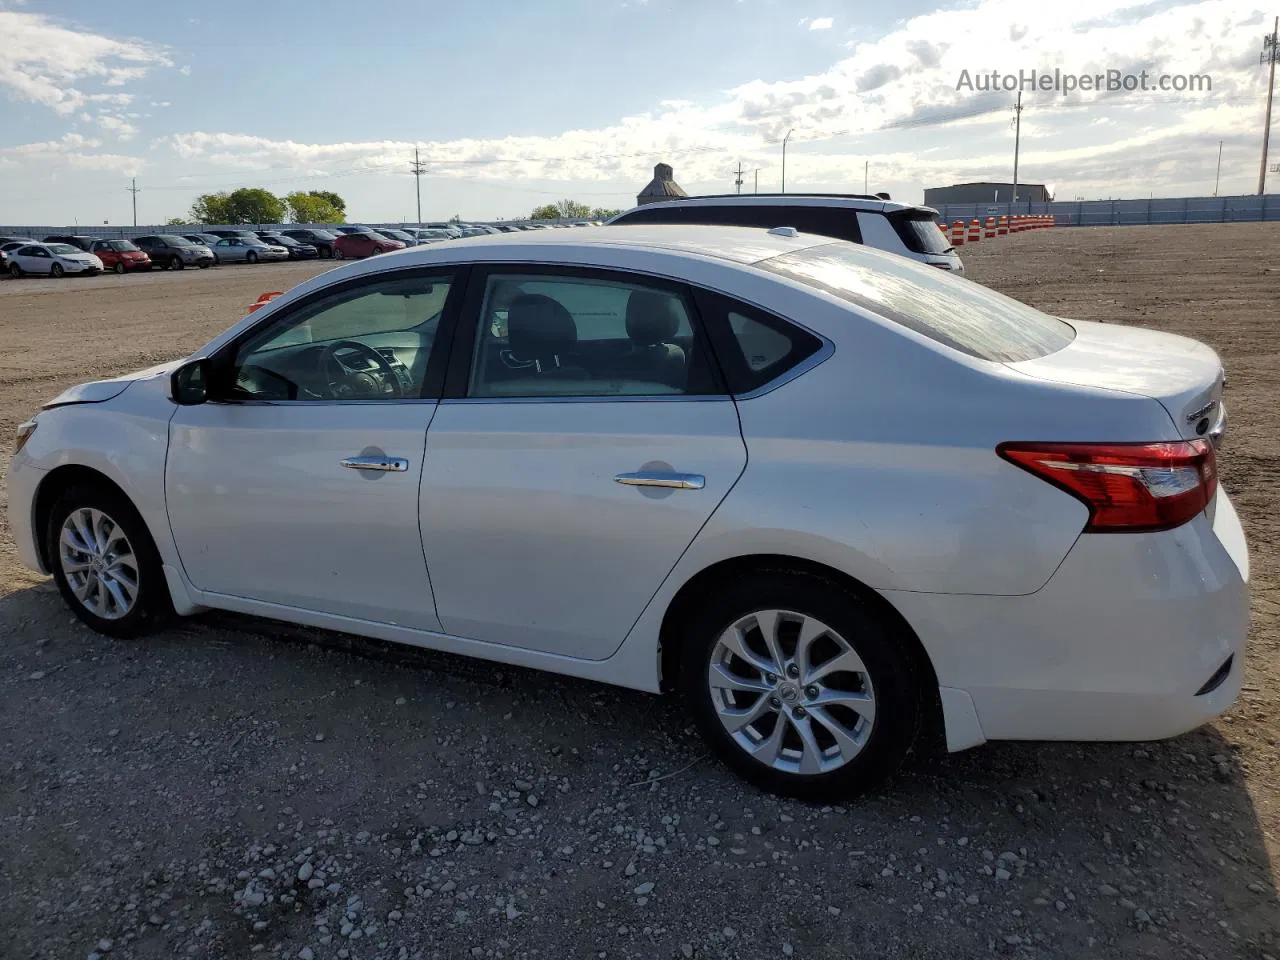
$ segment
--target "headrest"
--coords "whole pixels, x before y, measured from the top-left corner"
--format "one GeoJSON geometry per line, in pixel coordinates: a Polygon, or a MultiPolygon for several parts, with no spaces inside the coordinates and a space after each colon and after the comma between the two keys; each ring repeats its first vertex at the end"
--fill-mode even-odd
{"type": "Polygon", "coordinates": [[[679,330],[682,317],[673,296],[656,292],[636,290],[630,293],[626,313],[626,331],[630,339],[638,346],[650,346],[674,337],[679,330]]]}
{"type": "Polygon", "coordinates": [[[514,356],[523,361],[549,357],[577,342],[577,328],[572,316],[565,307],[553,298],[538,294],[520,294],[508,304],[507,331],[509,348],[514,356]]]}

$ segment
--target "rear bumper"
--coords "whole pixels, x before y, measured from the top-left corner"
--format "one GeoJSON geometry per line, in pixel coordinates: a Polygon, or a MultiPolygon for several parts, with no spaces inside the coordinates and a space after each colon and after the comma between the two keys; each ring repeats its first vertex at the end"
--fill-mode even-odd
{"type": "Polygon", "coordinates": [[[1229,497],[1220,489],[1214,510],[1175,530],[1149,534],[1082,536],[1049,582],[1034,594],[1018,597],[990,597],[889,592],[885,594],[915,628],[934,665],[947,702],[972,706],[947,718],[949,745],[956,750],[985,740],[1149,740],[1173,736],[1202,725],[1231,707],[1241,687],[1249,615],[1248,556],[1243,531],[1229,497]],[[953,727],[968,729],[968,735],[952,735],[953,727]]]}

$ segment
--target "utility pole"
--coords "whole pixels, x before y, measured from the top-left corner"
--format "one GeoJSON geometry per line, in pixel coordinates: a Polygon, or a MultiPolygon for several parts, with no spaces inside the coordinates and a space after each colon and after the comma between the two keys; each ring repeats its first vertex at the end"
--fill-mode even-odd
{"type": "Polygon", "coordinates": [[[864,161],[864,195],[869,194],[869,161],[864,161]]]}
{"type": "Polygon", "coordinates": [[[792,128],[784,138],[782,142],[782,160],[781,183],[781,192],[785,194],[786,188],[786,155],[787,145],[794,131],[792,128]]]}
{"type": "Polygon", "coordinates": [[[1276,68],[1276,64],[1280,57],[1280,16],[1277,16],[1272,34],[1264,38],[1260,62],[1270,64],[1269,73],[1267,103],[1265,113],[1262,152],[1259,177],[1258,194],[1264,195],[1267,170],[1267,160],[1276,68]]]}
{"type": "Polygon", "coordinates": [[[741,161],[739,161],[736,173],[735,184],[737,194],[741,194],[741,189],[743,182],[743,171],[741,161]]]}
{"type": "Polygon", "coordinates": [[[1015,150],[1013,176],[1012,202],[1016,205],[1018,188],[1018,174],[1020,143],[1020,116],[1022,111],[1021,96],[1021,90],[1019,90],[1014,111],[1015,141],[1015,150]]]}
{"type": "Polygon", "coordinates": [[[419,160],[419,151],[417,146],[415,146],[414,159],[410,164],[411,173],[415,176],[415,189],[417,205],[417,225],[420,230],[422,225],[421,214],[420,180],[426,168],[426,163],[419,160]]]}
{"type": "Polygon", "coordinates": [[[131,178],[131,186],[127,189],[132,195],[133,223],[133,227],[137,226],[137,205],[136,197],[140,189],[136,185],[136,178],[131,178]]]}
{"type": "Polygon", "coordinates": [[[1221,162],[1223,146],[1223,140],[1220,139],[1217,166],[1217,171],[1215,175],[1215,185],[1213,193],[1214,197],[1218,196],[1220,177],[1221,162]]]}
{"type": "Polygon", "coordinates": [[[758,194],[758,175],[760,168],[755,168],[753,172],[754,176],[754,192],[758,194]]]}

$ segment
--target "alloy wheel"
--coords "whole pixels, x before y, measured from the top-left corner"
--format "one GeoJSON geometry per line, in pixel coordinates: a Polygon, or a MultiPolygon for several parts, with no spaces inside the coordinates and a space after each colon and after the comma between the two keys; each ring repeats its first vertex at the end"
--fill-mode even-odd
{"type": "Polygon", "coordinates": [[[860,754],[868,742],[875,720],[876,700],[869,672],[850,642],[817,618],[790,611],[773,609],[753,612],[737,620],[721,633],[712,651],[707,678],[714,710],[723,727],[740,749],[762,764],[789,774],[818,775],[843,767],[860,754]]]}
{"type": "Polygon", "coordinates": [[[121,619],[132,610],[137,600],[139,588],[138,562],[132,546],[121,527],[103,511],[87,507],[73,510],[63,523],[59,538],[59,557],[61,569],[74,596],[90,613],[107,620],[121,619]]]}

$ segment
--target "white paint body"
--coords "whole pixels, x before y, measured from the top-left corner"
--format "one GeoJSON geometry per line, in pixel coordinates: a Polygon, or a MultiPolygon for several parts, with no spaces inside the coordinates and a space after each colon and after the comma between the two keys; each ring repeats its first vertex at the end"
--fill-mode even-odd
{"type": "MultiPolygon", "coordinates": [[[[1240,690],[1248,615],[1248,557],[1242,530],[1225,490],[1192,522],[1158,533],[1082,534],[1088,510],[1073,497],[996,457],[994,446],[1006,440],[1141,442],[1179,439],[1184,411],[1220,394],[1220,368],[1213,351],[1186,339],[1119,327],[1077,323],[1077,342],[1042,359],[1007,365],[973,358],[829,295],[750,266],[756,261],[829,240],[732,228],[623,228],[507,234],[412,248],[323,273],[267,305],[197,353],[198,357],[334,282],[434,264],[503,263],[571,264],[682,280],[800,322],[829,343],[825,358],[797,378],[743,398],[668,398],[658,401],[425,400],[176,406],[168,395],[168,366],[74,389],[38,416],[38,427],[9,470],[10,519],[24,563],[47,571],[34,528],[36,493],[53,470],[73,463],[100,471],[132,498],[156,541],[178,613],[216,607],[538,668],[654,692],[661,687],[658,633],[678,589],[714,563],[752,555],[785,555],[823,564],[879,592],[917,634],[937,674],[948,745],[958,750],[992,739],[1143,739],[1180,734],[1225,710],[1240,690]],[[655,492],[616,484],[613,476],[657,461],[706,477],[705,489],[655,492]],[[371,448],[409,460],[409,470],[370,478],[337,463],[371,448]],[[1232,653],[1230,676],[1207,696],[1195,693],[1232,653]]],[[[885,255],[864,250],[870,270],[885,255]]]]}

